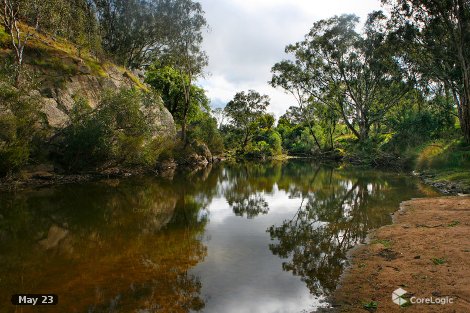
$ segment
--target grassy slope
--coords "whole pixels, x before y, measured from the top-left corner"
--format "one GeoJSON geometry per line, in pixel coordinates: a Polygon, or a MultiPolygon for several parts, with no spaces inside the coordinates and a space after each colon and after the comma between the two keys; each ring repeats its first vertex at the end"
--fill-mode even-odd
{"type": "MultiPolygon", "coordinates": [[[[38,71],[43,84],[48,85],[60,86],[68,77],[76,75],[87,74],[93,75],[99,77],[108,77],[107,69],[113,67],[125,75],[135,83],[138,88],[146,89],[146,86],[132,73],[123,67],[114,65],[110,62],[99,58],[95,56],[86,49],[80,49],[72,43],[60,37],[53,37],[43,33],[37,32],[30,27],[23,25],[21,27],[24,33],[29,32],[33,34],[25,49],[25,64],[33,66],[36,71],[38,71]]],[[[4,28],[0,26],[0,56],[5,57],[12,56],[12,46],[10,36],[5,32],[4,28]]]]}
{"type": "Polygon", "coordinates": [[[433,183],[439,183],[447,185],[455,185],[456,189],[461,191],[470,192],[470,145],[465,144],[458,140],[438,140],[427,144],[421,148],[418,154],[415,167],[416,171],[423,173],[428,180],[433,183]]]}

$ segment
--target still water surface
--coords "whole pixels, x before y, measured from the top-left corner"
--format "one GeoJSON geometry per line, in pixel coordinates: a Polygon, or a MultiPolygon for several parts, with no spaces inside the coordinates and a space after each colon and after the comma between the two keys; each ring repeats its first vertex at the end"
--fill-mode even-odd
{"type": "Polygon", "coordinates": [[[254,164],[220,165],[197,172],[180,174],[165,178],[145,177],[95,182],[11,193],[0,193],[0,312],[120,313],[187,312],[234,313],[309,312],[326,305],[323,300],[336,286],[347,261],[346,254],[351,247],[365,240],[368,231],[391,222],[390,214],[396,210],[402,200],[436,194],[413,177],[374,171],[335,169],[304,161],[292,161],[282,164],[254,164]],[[59,306],[52,308],[16,308],[8,303],[14,293],[53,293],[59,295],[59,306]]]}

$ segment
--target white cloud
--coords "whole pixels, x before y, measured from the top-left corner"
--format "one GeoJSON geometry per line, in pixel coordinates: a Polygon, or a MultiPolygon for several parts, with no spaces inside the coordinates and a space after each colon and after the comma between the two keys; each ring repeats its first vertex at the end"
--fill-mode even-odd
{"type": "Polygon", "coordinates": [[[320,19],[347,13],[353,13],[361,17],[362,22],[369,12],[380,8],[379,0],[257,0],[199,0],[205,12],[211,31],[205,35],[204,48],[209,56],[208,76],[199,82],[208,92],[214,106],[219,106],[230,101],[236,92],[250,89],[254,89],[271,97],[271,104],[270,111],[274,112],[277,117],[284,113],[289,106],[295,104],[295,100],[286,95],[282,91],[271,88],[267,83],[271,77],[270,68],[277,62],[285,58],[284,49],[287,44],[294,43],[302,39],[314,22],[320,19]]]}

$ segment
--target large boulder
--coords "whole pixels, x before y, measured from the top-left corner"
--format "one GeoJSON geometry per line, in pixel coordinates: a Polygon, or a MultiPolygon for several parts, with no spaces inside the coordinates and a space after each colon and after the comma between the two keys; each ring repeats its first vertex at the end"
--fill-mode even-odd
{"type": "Polygon", "coordinates": [[[196,142],[194,145],[194,149],[197,154],[205,158],[207,162],[212,162],[212,154],[208,147],[205,143],[196,142]]]}
{"type": "MultiPolygon", "coordinates": [[[[81,98],[87,101],[91,108],[96,108],[104,93],[108,91],[115,91],[121,88],[138,88],[143,89],[147,88],[134,76],[126,70],[111,64],[107,64],[104,68],[105,74],[98,75],[90,73],[90,71],[80,71],[73,75],[66,77],[62,77],[61,84],[52,84],[48,81],[44,81],[44,83],[39,90],[34,92],[34,96],[37,96],[43,104],[42,109],[49,127],[53,130],[52,135],[69,124],[70,120],[70,114],[73,108],[76,99],[81,98]]],[[[156,131],[155,136],[165,137],[169,140],[173,140],[176,135],[176,127],[171,113],[166,109],[161,98],[156,96],[156,104],[151,108],[155,121],[156,131]]]]}

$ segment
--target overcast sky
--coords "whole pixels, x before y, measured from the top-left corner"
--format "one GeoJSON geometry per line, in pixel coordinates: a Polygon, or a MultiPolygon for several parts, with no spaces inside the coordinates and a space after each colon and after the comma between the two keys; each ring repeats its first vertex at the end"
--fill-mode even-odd
{"type": "Polygon", "coordinates": [[[353,13],[359,16],[363,22],[369,12],[380,9],[380,0],[199,0],[203,7],[210,29],[205,35],[204,48],[209,57],[208,76],[198,82],[207,92],[213,107],[222,107],[233,98],[236,92],[253,89],[263,94],[269,95],[271,99],[271,105],[268,110],[272,112],[278,117],[283,114],[288,107],[295,104],[295,100],[280,89],[274,89],[267,84],[271,77],[270,69],[277,62],[285,58],[284,48],[288,44],[302,40],[304,36],[310,29],[314,21],[345,13],[353,13]]]}

